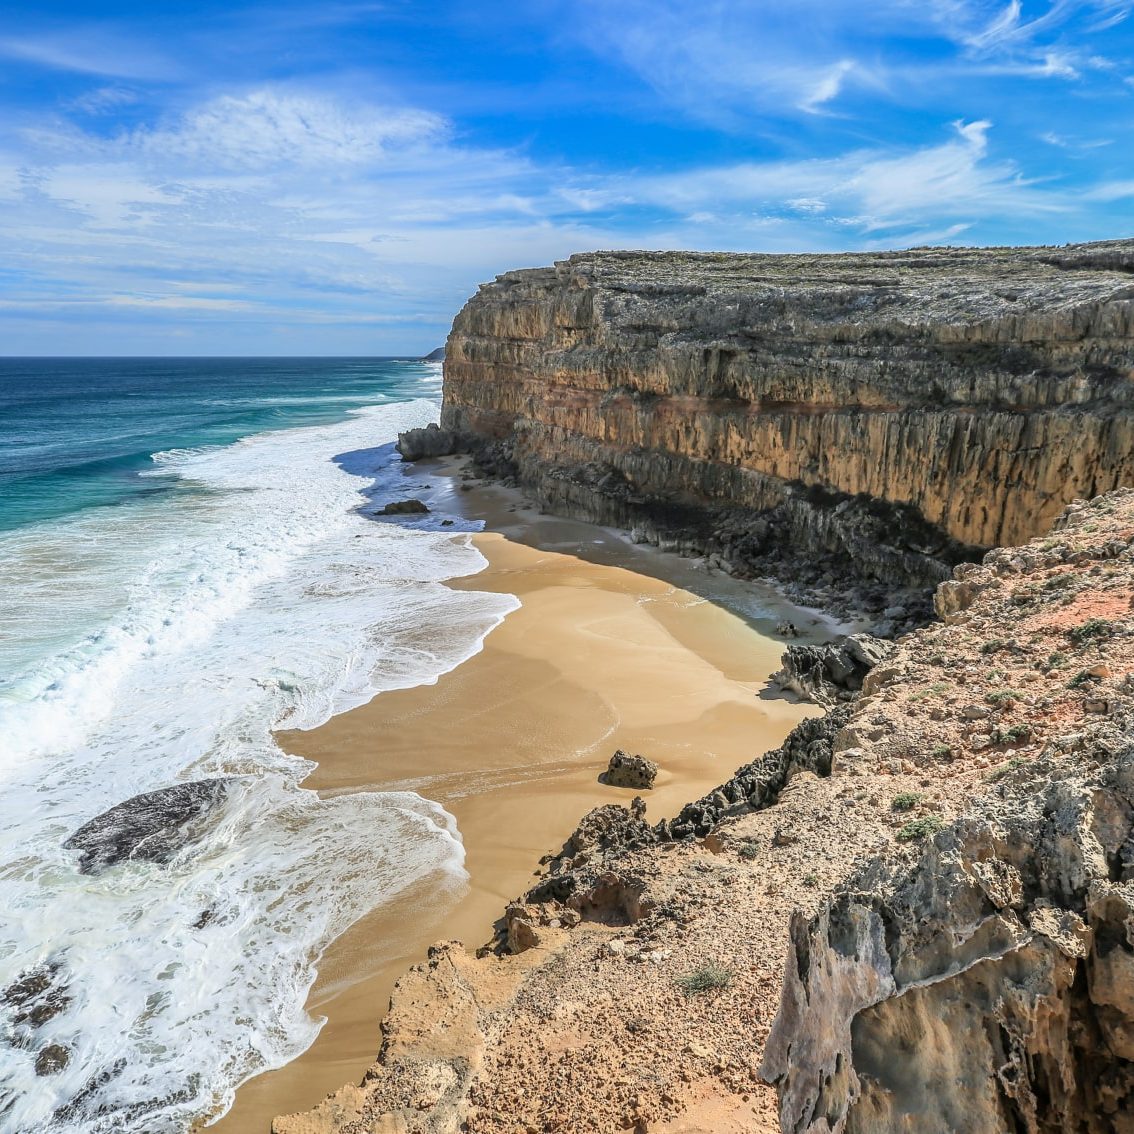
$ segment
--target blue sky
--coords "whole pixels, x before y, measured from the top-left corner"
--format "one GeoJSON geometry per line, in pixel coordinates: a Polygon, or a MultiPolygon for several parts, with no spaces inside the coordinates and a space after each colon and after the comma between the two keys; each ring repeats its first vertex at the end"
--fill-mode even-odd
{"type": "Polygon", "coordinates": [[[1134,0],[873,0],[796,0],[791,3],[659,0],[278,2],[249,5],[156,0],[143,15],[119,0],[90,4],[6,5],[0,28],[0,352],[8,354],[366,354],[422,352],[442,342],[453,315],[477,284],[500,272],[595,248],[683,248],[768,251],[845,250],[937,243],[1055,243],[1134,235],[1134,0]]]}

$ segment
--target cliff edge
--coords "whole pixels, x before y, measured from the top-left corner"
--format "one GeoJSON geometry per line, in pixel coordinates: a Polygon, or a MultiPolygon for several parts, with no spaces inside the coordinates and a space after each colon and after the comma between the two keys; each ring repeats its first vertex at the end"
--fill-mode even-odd
{"type": "Polygon", "coordinates": [[[640,538],[716,556],[742,576],[780,562],[782,575],[836,576],[848,569],[888,583],[935,584],[956,564],[994,546],[1017,544],[1047,529],[1068,501],[1108,491],[1134,476],[1134,333],[1134,241],[1052,248],[948,249],[841,255],[768,255],[600,252],[574,256],[552,267],[510,272],[483,286],[458,315],[448,340],[442,424],[489,451],[489,463],[511,472],[552,511],[637,530],[640,538]]]}

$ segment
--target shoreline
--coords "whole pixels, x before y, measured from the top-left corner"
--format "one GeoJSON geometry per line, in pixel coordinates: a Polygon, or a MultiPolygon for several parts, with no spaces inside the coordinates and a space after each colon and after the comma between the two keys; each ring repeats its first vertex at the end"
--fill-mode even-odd
{"type": "Polygon", "coordinates": [[[766,676],[777,668],[784,643],[770,632],[780,617],[798,618],[805,642],[827,640],[833,627],[767,590],[699,570],[689,561],[633,545],[606,528],[538,515],[516,492],[495,485],[457,492],[458,463],[403,469],[415,489],[426,476],[433,511],[484,521],[487,530],[471,537],[488,562],[481,573],[448,581],[453,588],[515,594],[522,604],[486,637],[479,652],[431,685],[387,692],[309,732],[278,733],[283,748],[318,764],[304,785],[327,795],[363,790],[416,790],[454,814],[465,844],[468,887],[456,900],[424,884],[380,905],[327,948],[307,1002],[308,1012],[328,1019],[313,1047],[284,1067],[258,1076],[241,1087],[229,1113],[209,1129],[225,1134],[268,1132],[274,1116],[309,1108],[345,1083],[359,1080],[373,1061],[392,985],[438,939],[460,939],[470,951],[488,940],[507,903],[527,889],[540,856],[557,851],[586,811],[605,802],[627,803],[637,792],[603,786],[596,779],[617,747],[655,758],[663,769],[647,800],[651,821],[669,816],[731,775],[737,766],[778,745],[798,720],[820,709],[766,693],[766,676]]]}

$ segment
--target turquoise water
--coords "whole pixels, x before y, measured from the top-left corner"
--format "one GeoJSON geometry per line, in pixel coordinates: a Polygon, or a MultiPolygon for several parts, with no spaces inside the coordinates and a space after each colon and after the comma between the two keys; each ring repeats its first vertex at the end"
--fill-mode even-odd
{"type": "Polygon", "coordinates": [[[304,1010],[322,950],[360,916],[408,888],[426,895],[421,916],[436,916],[464,887],[463,848],[453,817],[415,792],[360,792],[324,799],[302,786],[311,766],[279,750],[273,729],[313,727],[385,690],[430,683],[471,655],[516,600],[444,585],[485,565],[459,518],[448,528],[434,515],[382,521],[373,516],[380,503],[418,488],[392,449],[398,432],[437,419],[441,366],[388,359],[0,360],[0,910],[0,992],[47,972],[66,1006],[46,1020],[32,1022],[0,994],[0,1134],[187,1134],[194,1120],[224,1110],[243,1079],[290,1061],[312,1042],[322,1023],[304,1010]],[[92,820],[139,794],[218,776],[230,785],[207,821],[169,862],[127,860],[86,875],[67,838],[92,820]],[[36,1057],[49,1048],[67,1051],[66,1067],[38,1075],[36,1057]]]}
{"type": "Polygon", "coordinates": [[[92,507],[120,504],[138,496],[171,491],[178,486],[140,478],[137,474],[153,467],[152,454],[171,449],[228,444],[242,437],[266,431],[343,420],[350,408],[412,398],[437,388],[439,366],[398,359],[176,359],[123,358],[119,359],[0,359],[0,531],[92,507]]]}

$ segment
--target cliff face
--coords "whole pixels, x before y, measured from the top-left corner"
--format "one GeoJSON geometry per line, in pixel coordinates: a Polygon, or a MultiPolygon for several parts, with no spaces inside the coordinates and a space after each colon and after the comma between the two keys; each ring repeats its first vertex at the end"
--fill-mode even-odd
{"type": "Polygon", "coordinates": [[[607,253],[581,254],[550,268],[507,273],[479,290],[457,317],[447,345],[442,425],[497,446],[550,509],[656,533],[682,530],[690,543],[740,569],[777,549],[851,559],[859,572],[892,582],[938,581],[952,565],[989,546],[1018,543],[1048,528],[1064,504],[1134,479],[1134,241],[1053,249],[930,250],[833,256],[607,253]]]}

